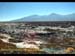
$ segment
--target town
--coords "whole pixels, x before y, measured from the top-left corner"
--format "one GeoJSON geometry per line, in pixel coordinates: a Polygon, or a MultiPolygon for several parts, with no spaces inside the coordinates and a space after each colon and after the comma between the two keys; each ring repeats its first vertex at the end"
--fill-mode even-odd
{"type": "Polygon", "coordinates": [[[31,54],[67,54],[65,53],[71,54],[75,53],[75,24],[74,26],[75,22],[15,22],[17,23],[13,22],[7,22],[3,23],[5,22],[2,23],[1,21],[0,26],[0,53],[18,53],[31,54]],[[4,51],[6,50],[2,51],[3,49],[7,49],[6,52],[4,51]],[[20,51],[16,50],[17,49],[21,49],[21,51],[19,50],[20,51]],[[17,52],[12,51],[15,49],[16,51],[17,52]],[[8,50],[11,49],[10,51],[8,50]]]}

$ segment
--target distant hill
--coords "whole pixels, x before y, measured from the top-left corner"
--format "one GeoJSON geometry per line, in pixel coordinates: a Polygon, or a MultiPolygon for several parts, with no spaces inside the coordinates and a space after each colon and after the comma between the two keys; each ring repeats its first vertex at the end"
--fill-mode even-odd
{"type": "Polygon", "coordinates": [[[13,22],[28,22],[35,21],[33,22],[38,21],[75,21],[75,13],[70,14],[66,15],[62,15],[54,13],[53,13],[49,15],[38,16],[40,15],[34,15],[26,17],[21,18],[16,20],[11,21],[13,22]]]}

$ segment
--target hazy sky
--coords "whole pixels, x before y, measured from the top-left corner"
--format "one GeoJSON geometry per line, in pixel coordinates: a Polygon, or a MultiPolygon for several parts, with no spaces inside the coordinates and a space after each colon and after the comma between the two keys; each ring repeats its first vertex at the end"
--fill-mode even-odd
{"type": "Polygon", "coordinates": [[[75,2],[0,2],[0,21],[8,21],[21,18],[24,17],[32,15],[48,15],[52,13],[62,14],[62,15],[66,14],[75,13],[75,2]]]}

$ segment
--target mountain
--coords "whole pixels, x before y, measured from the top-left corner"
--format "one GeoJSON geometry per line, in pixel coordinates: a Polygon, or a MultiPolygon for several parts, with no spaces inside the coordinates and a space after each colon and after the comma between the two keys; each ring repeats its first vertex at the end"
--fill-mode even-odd
{"type": "Polygon", "coordinates": [[[20,22],[25,21],[23,22],[27,21],[25,22],[38,21],[75,21],[75,13],[70,14],[66,15],[62,15],[54,13],[53,13],[49,15],[38,16],[40,15],[34,15],[26,17],[20,18],[22,19],[13,20],[13,22],[20,22]]]}

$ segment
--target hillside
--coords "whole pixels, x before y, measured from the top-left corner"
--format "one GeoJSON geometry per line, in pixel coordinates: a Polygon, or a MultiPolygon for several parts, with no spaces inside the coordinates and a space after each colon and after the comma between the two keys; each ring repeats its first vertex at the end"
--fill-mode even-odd
{"type": "Polygon", "coordinates": [[[16,48],[16,46],[12,44],[3,42],[4,41],[0,40],[0,49],[8,49],[12,48],[10,49],[14,48],[12,49],[16,48]]]}

